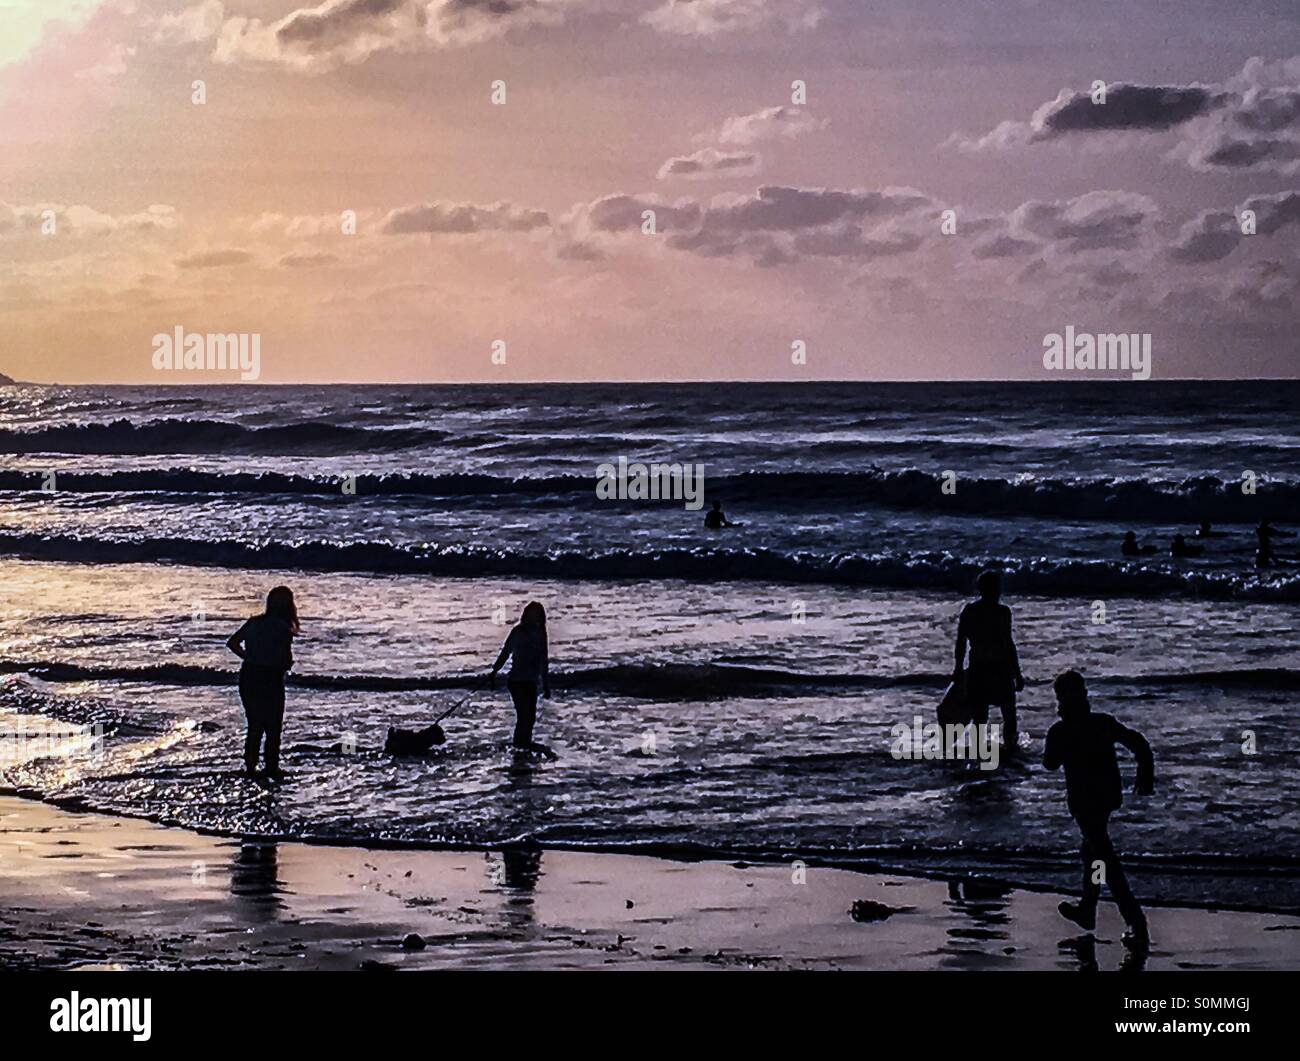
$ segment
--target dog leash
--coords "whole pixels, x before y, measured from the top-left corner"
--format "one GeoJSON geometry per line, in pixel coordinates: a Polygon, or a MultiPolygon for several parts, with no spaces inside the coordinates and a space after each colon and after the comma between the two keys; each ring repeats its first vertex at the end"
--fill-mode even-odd
{"type": "Polygon", "coordinates": [[[476,687],[449,708],[435,720],[434,725],[438,724],[460,708],[482,689],[482,685],[476,687]]]}

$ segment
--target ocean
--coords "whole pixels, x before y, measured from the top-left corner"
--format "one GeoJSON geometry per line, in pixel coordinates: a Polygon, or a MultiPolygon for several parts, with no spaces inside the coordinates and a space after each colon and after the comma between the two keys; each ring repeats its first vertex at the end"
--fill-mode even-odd
{"type": "MultiPolygon", "coordinates": [[[[819,862],[945,877],[983,875],[1042,889],[1077,887],[1077,835],[1065,809],[1063,779],[1039,766],[1043,736],[1055,717],[1051,677],[1070,666],[1086,675],[1095,705],[1147,735],[1156,755],[1156,795],[1127,799],[1111,830],[1141,900],[1300,911],[1299,565],[1256,570],[1254,527],[1262,517],[1289,531],[1300,525],[1300,383],[1220,382],[412,385],[406,386],[0,387],[0,720],[7,736],[0,788],[60,803],[215,832],[373,845],[492,846],[515,843],[705,858],[819,862]],[[1023,755],[997,768],[893,758],[891,728],[933,715],[951,668],[956,615],[982,568],[1000,568],[1029,685],[1020,697],[1023,755]],[[286,784],[270,789],[238,775],[243,722],[227,638],[279,582],[293,587],[303,619],[286,711],[286,784]],[[509,625],[532,598],[547,607],[555,697],[541,703],[537,734],[558,752],[557,762],[520,762],[502,750],[514,720],[506,691],[482,686],[509,625]],[[599,500],[597,467],[620,460],[703,465],[705,495],[742,526],[712,533],[682,500],[599,500]],[[379,752],[388,725],[422,725],[465,696],[440,755],[397,761],[379,752]],[[103,747],[55,755],[13,736],[67,723],[103,725],[103,747]],[[1175,532],[1206,545],[1197,559],[1168,555],[1175,532]],[[1119,541],[1129,529],[1158,551],[1125,559],[1119,541]],[[1218,535],[1194,538],[1201,519],[1218,535]]],[[[1294,558],[1298,540],[1280,538],[1279,554],[1294,558]]]]}

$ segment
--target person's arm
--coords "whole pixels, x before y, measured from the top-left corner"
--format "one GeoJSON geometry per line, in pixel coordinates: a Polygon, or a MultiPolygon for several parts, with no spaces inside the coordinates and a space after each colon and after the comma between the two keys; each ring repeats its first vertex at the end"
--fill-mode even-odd
{"type": "Polygon", "coordinates": [[[514,641],[516,634],[516,630],[512,629],[508,635],[496,660],[492,666],[489,677],[489,685],[491,686],[496,675],[506,662],[510,656],[513,649],[514,641]]]}
{"type": "Polygon", "coordinates": [[[551,692],[549,684],[549,655],[548,646],[544,641],[542,649],[541,665],[542,695],[546,698],[550,698],[551,692]]]}
{"type": "Polygon", "coordinates": [[[960,678],[966,653],[967,641],[965,626],[966,614],[964,608],[959,616],[955,647],[955,664],[953,673],[954,681],[960,678]]]}
{"type": "Polygon", "coordinates": [[[1134,791],[1140,795],[1149,795],[1153,792],[1154,776],[1154,760],[1152,751],[1148,742],[1141,734],[1116,721],[1115,739],[1132,753],[1137,761],[1137,777],[1134,791]]]}
{"type": "Polygon", "coordinates": [[[1007,638],[1009,653],[1013,668],[1013,673],[1017,692],[1022,691],[1025,684],[1024,678],[1022,673],[1013,631],[1013,621],[1011,611],[1007,608],[1007,638]]]}
{"type": "Polygon", "coordinates": [[[1061,732],[1055,724],[1049,730],[1045,742],[1043,764],[1046,769],[1053,771],[1059,769],[1063,761],[1063,757],[1061,745],[1061,732]]]}
{"type": "Polygon", "coordinates": [[[247,621],[227,640],[227,647],[237,656],[242,660],[246,658],[246,655],[243,642],[245,637],[247,621]]]}

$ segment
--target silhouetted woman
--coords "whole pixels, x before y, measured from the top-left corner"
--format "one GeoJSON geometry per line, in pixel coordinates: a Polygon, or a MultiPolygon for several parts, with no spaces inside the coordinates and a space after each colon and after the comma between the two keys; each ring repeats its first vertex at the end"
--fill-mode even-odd
{"type": "Polygon", "coordinates": [[[292,641],[299,631],[299,622],[292,590],[279,585],[268,593],[265,612],[249,619],[228,640],[228,647],[243,660],[239,678],[239,689],[248,724],[244,753],[246,769],[250,774],[255,772],[263,736],[265,740],[265,775],[275,778],[280,777],[279,758],[285,699],[285,675],[292,666],[292,641]]]}
{"type": "Polygon", "coordinates": [[[535,722],[538,695],[550,696],[548,669],[548,645],[545,610],[540,602],[532,601],[524,608],[519,622],[511,630],[491,671],[490,682],[509,658],[511,664],[507,679],[507,687],[511,695],[516,713],[516,722],[512,743],[517,748],[533,748],[532,734],[535,722]]]}

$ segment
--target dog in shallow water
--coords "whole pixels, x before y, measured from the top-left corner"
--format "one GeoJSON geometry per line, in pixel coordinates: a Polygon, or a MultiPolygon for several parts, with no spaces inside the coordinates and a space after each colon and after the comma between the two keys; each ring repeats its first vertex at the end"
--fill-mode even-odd
{"type": "Polygon", "coordinates": [[[389,727],[384,748],[385,753],[396,756],[412,756],[425,755],[435,747],[445,743],[445,735],[441,727],[435,723],[423,729],[417,730],[407,730],[396,727],[389,727]]]}

